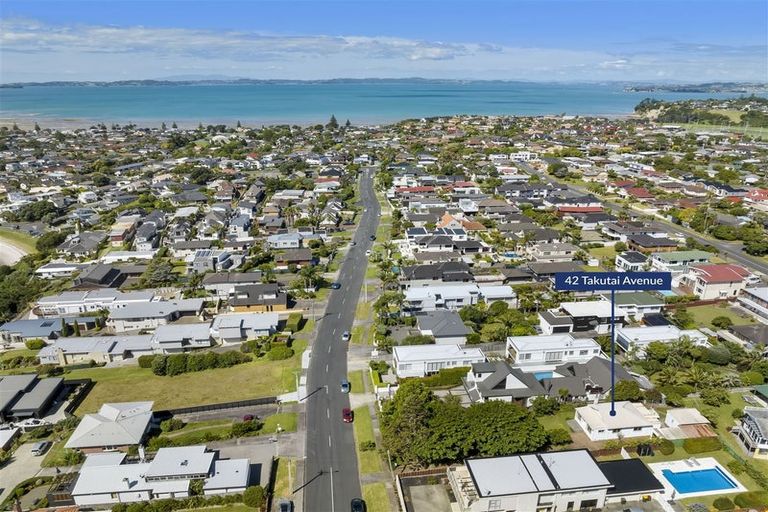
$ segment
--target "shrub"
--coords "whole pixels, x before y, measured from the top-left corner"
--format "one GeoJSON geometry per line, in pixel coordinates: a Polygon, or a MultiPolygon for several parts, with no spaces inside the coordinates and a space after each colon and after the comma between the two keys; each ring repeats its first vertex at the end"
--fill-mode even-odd
{"type": "Polygon", "coordinates": [[[151,366],[153,374],[160,376],[166,375],[168,357],[163,355],[159,355],[154,357],[153,361],[151,366]]]}
{"type": "Polygon", "coordinates": [[[249,421],[239,422],[233,424],[231,428],[231,435],[234,437],[244,437],[257,432],[262,428],[263,424],[261,422],[254,420],[249,421]]]}
{"type": "Polygon", "coordinates": [[[152,365],[156,355],[143,355],[138,357],[138,364],[140,368],[152,368],[152,365]]]}
{"type": "Polygon", "coordinates": [[[532,401],[532,409],[537,416],[542,416],[555,414],[559,410],[560,406],[559,400],[553,397],[539,396],[532,401]]]}
{"type": "Polygon", "coordinates": [[[374,441],[369,440],[367,441],[363,441],[359,443],[359,447],[360,451],[372,451],[376,449],[376,445],[374,441]]]}
{"type": "Polygon", "coordinates": [[[264,490],[261,486],[255,485],[257,486],[250,486],[244,491],[243,496],[243,503],[247,506],[254,508],[258,508],[262,506],[264,502],[265,494],[264,490]]]}
{"type": "Polygon", "coordinates": [[[168,359],[166,369],[166,375],[171,376],[182,374],[187,372],[187,364],[188,354],[184,353],[176,354],[168,356],[168,359]]]}
{"type": "Polygon", "coordinates": [[[740,419],[744,416],[744,412],[742,409],[736,408],[732,410],[731,414],[732,418],[736,419],[740,419]]]}
{"type": "Polygon", "coordinates": [[[735,505],[744,508],[756,508],[768,506],[768,492],[764,491],[752,491],[739,494],[734,498],[735,505]]]}
{"type": "Polygon", "coordinates": [[[172,418],[167,420],[162,421],[160,425],[162,432],[169,432],[173,431],[178,430],[184,427],[185,423],[180,419],[176,418],[172,418]]]}
{"type": "Polygon", "coordinates": [[[706,438],[693,438],[685,439],[683,443],[683,447],[688,454],[695,454],[719,450],[723,447],[720,441],[717,437],[710,437],[706,438]]]}
{"type": "Polygon", "coordinates": [[[552,445],[566,445],[571,443],[572,439],[570,433],[566,429],[562,428],[557,428],[555,429],[547,430],[546,432],[548,441],[552,445]]]}
{"type": "Polygon", "coordinates": [[[25,345],[26,347],[31,350],[39,350],[45,347],[46,343],[41,339],[33,339],[25,341],[25,345]]]}
{"type": "Polygon", "coordinates": [[[479,333],[473,333],[475,332],[467,334],[466,338],[469,345],[478,344],[482,343],[482,341],[481,337],[479,333]]]}
{"type": "Polygon", "coordinates": [[[615,384],[615,400],[620,401],[637,401],[643,396],[638,383],[634,380],[622,380],[615,384]]]}
{"type": "Polygon", "coordinates": [[[756,371],[750,371],[746,371],[740,374],[740,378],[744,386],[748,386],[759,385],[764,382],[764,378],[762,374],[756,371]]]}
{"type": "Polygon", "coordinates": [[[732,460],[727,465],[728,469],[735,475],[738,475],[744,473],[746,469],[744,463],[737,460],[732,460]]]}
{"type": "Polygon", "coordinates": [[[423,378],[422,381],[427,387],[432,389],[437,388],[444,388],[455,387],[461,385],[462,379],[467,373],[469,369],[468,367],[458,367],[456,368],[442,369],[437,373],[423,378]]]}
{"type": "Polygon", "coordinates": [[[726,365],[731,361],[732,356],[730,352],[727,347],[721,346],[720,345],[716,346],[708,347],[705,351],[704,358],[707,362],[721,366],[726,365]]]}
{"type": "Polygon", "coordinates": [[[717,510],[724,511],[732,510],[734,508],[734,504],[729,498],[725,497],[718,497],[713,501],[713,505],[717,510]]]}
{"type": "Polygon", "coordinates": [[[267,354],[267,358],[271,361],[285,360],[291,358],[294,354],[294,350],[291,348],[284,345],[276,345],[271,348],[267,354]]]}
{"type": "Polygon", "coordinates": [[[433,344],[436,342],[432,336],[417,334],[408,336],[407,336],[401,340],[400,345],[408,346],[409,345],[420,345],[433,344]]]}
{"type": "Polygon", "coordinates": [[[711,324],[715,327],[722,329],[726,329],[733,325],[733,321],[729,317],[725,316],[717,316],[711,320],[711,324]]]}
{"type": "Polygon", "coordinates": [[[662,403],[662,393],[658,389],[654,388],[644,392],[644,398],[647,402],[654,403],[662,403]]]}
{"type": "Polygon", "coordinates": [[[286,322],[285,329],[290,332],[294,333],[300,330],[303,319],[302,313],[291,313],[288,318],[286,322]]]}
{"type": "Polygon", "coordinates": [[[667,439],[663,439],[657,444],[657,449],[664,455],[671,455],[675,450],[675,446],[673,442],[667,439]]]}
{"type": "Polygon", "coordinates": [[[710,406],[717,407],[730,402],[728,394],[726,390],[721,388],[713,388],[711,389],[706,389],[701,391],[700,396],[702,400],[705,404],[710,406]]]}

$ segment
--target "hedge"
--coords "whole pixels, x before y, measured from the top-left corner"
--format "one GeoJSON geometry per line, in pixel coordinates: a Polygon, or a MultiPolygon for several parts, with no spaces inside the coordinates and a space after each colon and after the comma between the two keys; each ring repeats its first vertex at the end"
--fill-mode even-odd
{"type": "Polygon", "coordinates": [[[26,345],[27,349],[34,350],[39,350],[45,347],[46,343],[41,339],[30,339],[25,342],[25,347],[26,345]]]}
{"type": "Polygon", "coordinates": [[[657,447],[660,452],[664,455],[671,455],[675,450],[675,446],[673,442],[667,439],[664,439],[659,442],[657,447]]]}
{"type": "Polygon", "coordinates": [[[155,500],[150,502],[139,502],[128,504],[123,503],[112,505],[111,512],[171,512],[177,510],[193,509],[241,503],[243,502],[243,494],[229,494],[227,495],[214,495],[206,497],[200,496],[193,496],[188,498],[155,500]]]}
{"type": "Polygon", "coordinates": [[[282,345],[276,345],[271,348],[267,354],[267,358],[271,361],[275,361],[288,359],[294,355],[294,351],[292,348],[282,345]]]}
{"type": "Polygon", "coordinates": [[[759,385],[764,382],[764,378],[762,374],[756,371],[746,371],[740,374],[740,378],[742,382],[742,385],[747,386],[759,385]]]}
{"type": "Polygon", "coordinates": [[[720,450],[722,448],[722,444],[717,437],[709,437],[705,438],[693,438],[685,439],[683,443],[683,447],[686,452],[690,454],[695,454],[720,450]]]}
{"type": "Polygon", "coordinates": [[[140,368],[152,368],[152,364],[156,356],[154,354],[150,355],[143,355],[138,357],[138,364],[140,368]]]}
{"type": "Polygon", "coordinates": [[[458,368],[441,369],[438,373],[425,377],[421,379],[425,386],[432,389],[439,388],[449,388],[461,385],[462,379],[466,375],[469,370],[469,367],[456,367],[458,368]]]}
{"type": "Polygon", "coordinates": [[[300,330],[303,317],[301,313],[290,313],[285,325],[285,329],[289,332],[294,333],[300,330]]]}
{"type": "Polygon", "coordinates": [[[252,361],[251,356],[235,351],[230,351],[219,353],[207,351],[188,354],[184,353],[169,355],[156,355],[151,364],[152,370],[155,375],[166,376],[173,376],[189,372],[195,372],[215,368],[226,368],[252,361]]]}
{"type": "Polygon", "coordinates": [[[717,497],[713,502],[713,506],[720,511],[724,511],[733,510],[734,504],[729,498],[725,497],[717,497]]]}
{"type": "Polygon", "coordinates": [[[739,494],[734,498],[734,503],[738,506],[744,508],[754,508],[768,506],[768,492],[764,491],[752,491],[739,494]]]}

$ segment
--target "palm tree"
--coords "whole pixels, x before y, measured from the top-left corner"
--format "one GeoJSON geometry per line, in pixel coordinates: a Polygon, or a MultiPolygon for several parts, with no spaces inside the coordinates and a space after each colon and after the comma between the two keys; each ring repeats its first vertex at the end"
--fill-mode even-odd
{"type": "Polygon", "coordinates": [[[673,385],[677,384],[680,375],[677,369],[669,366],[665,366],[662,370],[653,375],[654,379],[659,386],[666,386],[673,385]]]}
{"type": "Polygon", "coordinates": [[[694,365],[683,373],[683,377],[685,382],[693,386],[697,390],[712,383],[714,375],[709,371],[705,370],[699,366],[694,365]]]}
{"type": "Polygon", "coordinates": [[[389,241],[386,242],[382,243],[381,246],[387,253],[387,259],[389,259],[392,257],[392,253],[396,250],[396,246],[393,242],[389,241]]]}

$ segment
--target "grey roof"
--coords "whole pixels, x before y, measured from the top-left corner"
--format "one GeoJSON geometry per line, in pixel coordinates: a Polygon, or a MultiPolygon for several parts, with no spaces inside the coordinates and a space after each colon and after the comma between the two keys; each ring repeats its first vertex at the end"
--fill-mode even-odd
{"type": "Polygon", "coordinates": [[[224,284],[261,283],[262,271],[253,271],[255,272],[229,273],[209,273],[204,275],[202,282],[203,286],[207,285],[224,284]]]}
{"type": "Polygon", "coordinates": [[[215,454],[211,452],[207,452],[205,445],[198,445],[196,446],[191,446],[164,448],[158,451],[155,457],[146,471],[145,476],[149,478],[167,476],[191,476],[209,473],[215,454]]]}
{"type": "Polygon", "coordinates": [[[146,402],[109,403],[102,405],[98,413],[85,415],[65,445],[68,448],[106,447],[117,446],[136,445],[140,443],[146,432],[152,419],[152,401],[146,402]]]}
{"type": "Polygon", "coordinates": [[[153,338],[154,343],[159,343],[178,342],[185,339],[202,340],[206,340],[210,338],[210,323],[195,323],[193,324],[173,324],[161,325],[156,328],[153,338]]]}
{"type": "Polygon", "coordinates": [[[109,318],[115,320],[139,318],[164,318],[177,312],[181,313],[186,312],[197,312],[201,311],[204,303],[204,299],[181,299],[173,301],[163,301],[140,303],[128,304],[121,308],[111,310],[109,318]]]}
{"type": "MultiPolygon", "coordinates": [[[[11,407],[11,414],[17,414],[22,412],[31,411],[38,412],[51,398],[59,389],[63,382],[63,378],[54,377],[38,380],[35,386],[30,390],[24,393],[11,407]]],[[[0,383],[1,386],[5,380],[4,378],[0,383]]]]}
{"type": "Polygon", "coordinates": [[[465,336],[473,331],[466,327],[461,318],[457,313],[445,310],[438,310],[426,312],[417,313],[416,318],[419,329],[423,331],[430,331],[435,338],[465,336]]]}
{"type": "Polygon", "coordinates": [[[250,464],[248,459],[231,459],[227,460],[215,460],[212,475],[204,482],[204,490],[243,488],[247,487],[250,474],[250,464]]]}
{"type": "Polygon", "coordinates": [[[22,374],[20,375],[12,375],[0,377],[0,413],[5,412],[14,401],[23,393],[33,388],[39,377],[35,374],[22,374]]]}
{"type": "MultiPolygon", "coordinates": [[[[552,378],[542,380],[541,384],[550,396],[559,396],[559,389],[568,389],[570,395],[576,397],[585,395],[587,385],[593,388],[601,388],[605,393],[611,389],[611,362],[607,359],[595,356],[585,363],[567,363],[556,367],[552,378]]],[[[635,379],[618,363],[615,366],[615,382],[626,380],[631,381],[635,379]]]]}
{"type": "Polygon", "coordinates": [[[48,338],[52,335],[59,335],[61,332],[62,319],[69,325],[73,326],[77,320],[80,324],[89,323],[93,323],[97,321],[98,317],[55,317],[51,318],[47,318],[20,320],[11,321],[0,326],[0,332],[19,333],[20,337],[31,338],[37,337],[42,338],[48,338]]]}
{"type": "Polygon", "coordinates": [[[540,382],[536,379],[534,375],[513,367],[504,361],[488,362],[495,366],[494,373],[482,381],[477,383],[477,389],[482,397],[504,397],[508,396],[517,399],[547,395],[546,391],[540,382]],[[506,389],[506,378],[511,375],[526,387],[506,389]]]}
{"type": "Polygon", "coordinates": [[[626,251],[618,255],[623,259],[631,263],[641,264],[646,262],[648,258],[647,256],[639,252],[635,251],[626,251]]]}

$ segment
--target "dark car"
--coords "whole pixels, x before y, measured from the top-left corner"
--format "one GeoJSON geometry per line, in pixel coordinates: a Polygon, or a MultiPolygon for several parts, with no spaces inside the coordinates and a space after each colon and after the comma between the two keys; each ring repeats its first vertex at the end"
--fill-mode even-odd
{"type": "Polygon", "coordinates": [[[281,512],[293,512],[294,508],[293,506],[293,502],[286,499],[281,499],[279,502],[278,507],[278,511],[281,512]]]}
{"type": "Polygon", "coordinates": [[[372,241],[376,240],[376,236],[374,235],[370,235],[369,239],[372,241]]]}
{"type": "Polygon", "coordinates": [[[349,408],[344,408],[342,411],[342,418],[343,422],[348,423],[354,422],[353,421],[354,415],[352,410],[349,408]]]}
{"type": "Polygon", "coordinates": [[[362,499],[358,498],[354,498],[351,502],[351,512],[364,512],[366,511],[366,507],[365,503],[362,499]]]}
{"type": "Polygon", "coordinates": [[[246,422],[253,421],[255,418],[256,417],[252,414],[247,414],[243,416],[243,421],[246,422]]]}
{"type": "Polygon", "coordinates": [[[335,282],[330,285],[331,289],[337,290],[341,288],[341,283],[337,282],[335,282]]]}

